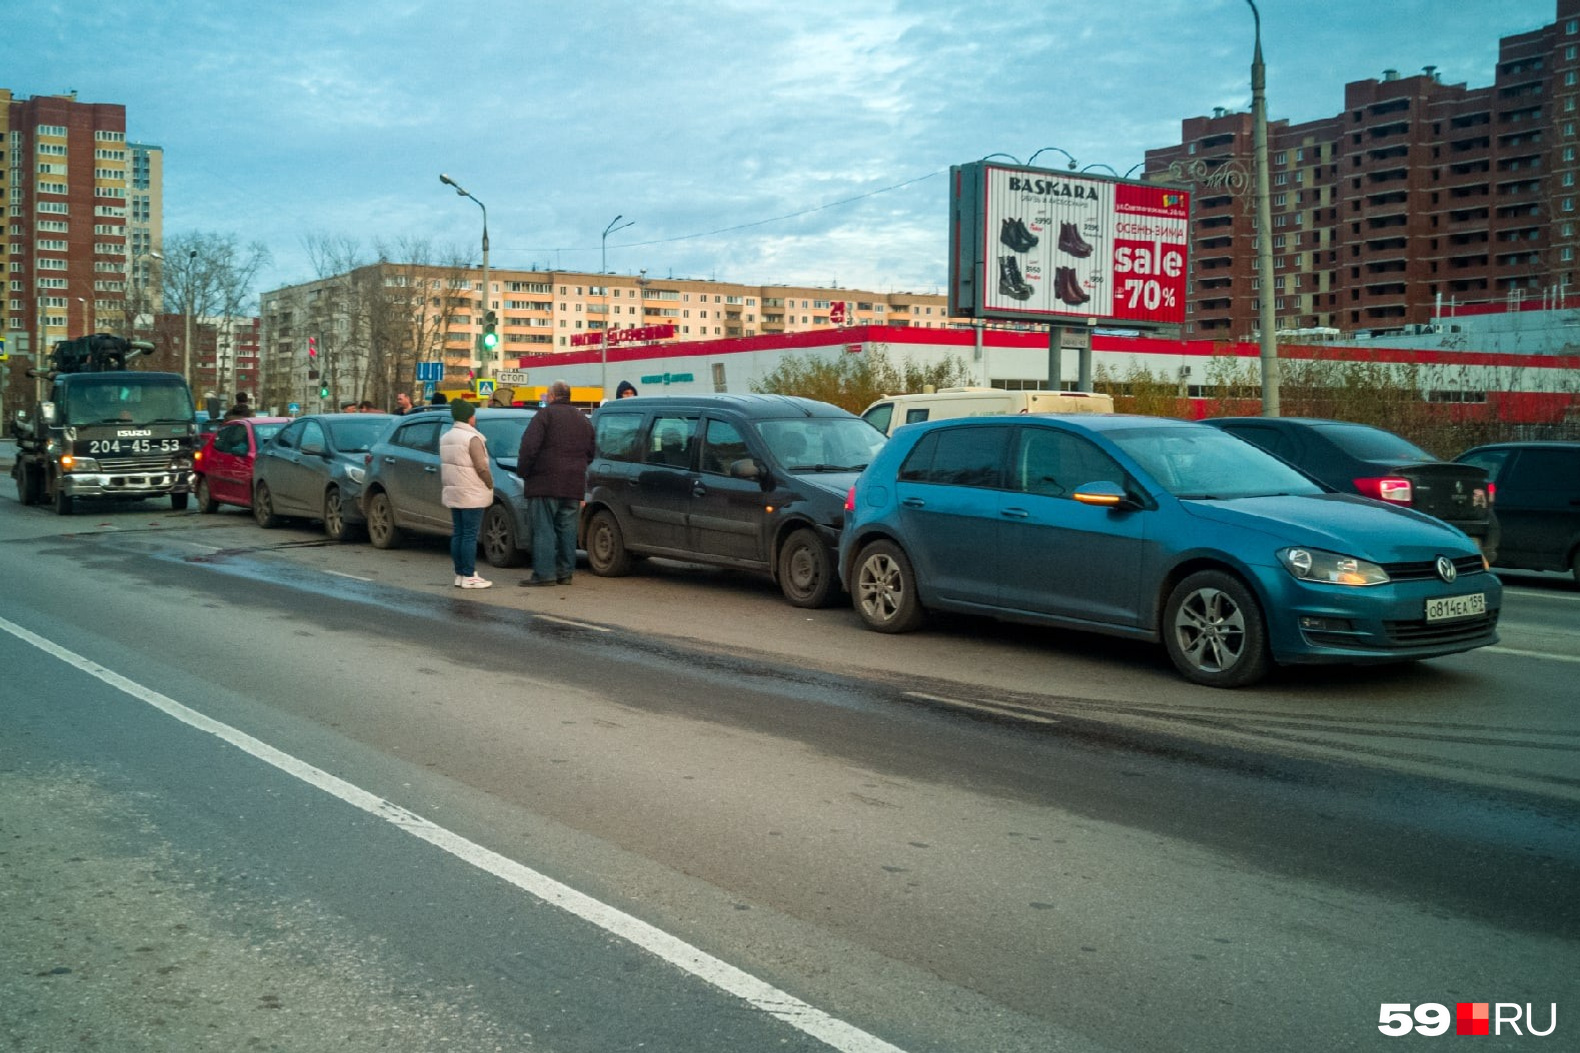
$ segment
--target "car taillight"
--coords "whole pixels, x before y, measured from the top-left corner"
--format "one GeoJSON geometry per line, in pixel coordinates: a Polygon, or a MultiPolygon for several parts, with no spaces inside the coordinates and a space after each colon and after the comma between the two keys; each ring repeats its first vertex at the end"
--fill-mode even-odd
{"type": "Polygon", "coordinates": [[[1378,477],[1376,478],[1356,478],[1353,482],[1358,491],[1365,496],[1393,503],[1408,505],[1412,503],[1412,486],[1409,480],[1395,477],[1378,477]]]}
{"type": "Polygon", "coordinates": [[[1489,505],[1495,503],[1496,491],[1495,484],[1489,481],[1486,488],[1487,496],[1489,505]]]}
{"type": "Polygon", "coordinates": [[[203,455],[203,451],[198,449],[193,455],[194,462],[201,462],[203,455]]]}
{"type": "Polygon", "coordinates": [[[843,507],[846,513],[852,513],[855,509],[855,487],[853,484],[849,490],[843,507]]]}

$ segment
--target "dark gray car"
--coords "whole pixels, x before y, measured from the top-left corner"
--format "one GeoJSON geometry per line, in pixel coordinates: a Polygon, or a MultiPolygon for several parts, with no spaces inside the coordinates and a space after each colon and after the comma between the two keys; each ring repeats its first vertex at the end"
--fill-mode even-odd
{"type": "Polygon", "coordinates": [[[362,528],[363,521],[358,504],[365,472],[364,458],[368,450],[395,417],[389,414],[316,414],[297,419],[260,446],[254,463],[252,508],[256,522],[264,528],[276,526],[284,516],[322,520],[326,535],[337,541],[351,540],[362,528]]]}
{"type": "Polygon", "coordinates": [[[593,414],[597,451],[588,471],[582,530],[590,570],[604,577],[629,573],[633,556],[656,556],[764,572],[772,576],[791,605],[807,608],[825,606],[841,594],[834,561],[846,493],[886,439],[873,425],[836,406],[791,396],[721,394],[625,398],[604,405],[593,414]]]}
{"type": "Polygon", "coordinates": [[[1569,572],[1580,585],[1580,442],[1545,442],[1534,441],[1493,444],[1472,448],[1455,460],[1487,470],[1495,488],[1494,506],[1502,532],[1494,566],[1509,568],[1569,572]]]}
{"type": "MultiPolygon", "coordinates": [[[[439,438],[454,425],[451,415],[441,409],[402,416],[369,451],[362,506],[372,544],[381,550],[400,546],[408,532],[447,537],[452,533],[451,511],[442,504],[439,468],[439,438]]],[[[515,470],[521,438],[536,409],[525,408],[479,408],[473,422],[485,438],[494,478],[495,500],[485,513],[479,536],[479,546],[486,560],[495,567],[519,566],[530,555],[531,515],[515,470]]]]}

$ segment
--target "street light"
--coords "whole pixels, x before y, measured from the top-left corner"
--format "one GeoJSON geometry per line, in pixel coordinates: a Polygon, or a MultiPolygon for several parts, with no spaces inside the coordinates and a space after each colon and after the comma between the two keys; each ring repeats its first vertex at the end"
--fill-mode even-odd
{"type": "Polygon", "coordinates": [[[195,295],[194,284],[195,262],[199,252],[193,248],[189,253],[186,280],[185,310],[184,375],[188,385],[192,384],[193,377],[192,370],[193,303],[195,295]]]}
{"type": "MultiPolygon", "coordinates": [[[[478,325],[482,326],[490,308],[488,303],[490,278],[489,263],[489,244],[486,206],[457,183],[446,174],[440,173],[440,183],[453,187],[458,195],[472,199],[482,209],[483,223],[481,247],[482,251],[482,280],[483,288],[478,325]]],[[[482,351],[479,346],[479,376],[486,377],[490,375],[489,363],[484,360],[482,351]]]]}
{"type": "Polygon", "coordinates": [[[600,336],[600,399],[606,402],[608,388],[607,365],[609,334],[609,297],[607,285],[606,243],[610,233],[633,225],[635,221],[620,222],[624,215],[617,215],[604,230],[601,237],[600,277],[604,308],[603,330],[600,336]]]}
{"type": "Polygon", "coordinates": [[[1274,308],[1275,281],[1272,248],[1269,163],[1265,85],[1265,72],[1260,36],[1260,16],[1254,0],[1246,0],[1253,13],[1255,32],[1255,47],[1251,70],[1253,123],[1253,151],[1255,155],[1257,188],[1256,217],[1258,244],[1260,354],[1262,398],[1262,416],[1279,417],[1279,383],[1274,308]]]}

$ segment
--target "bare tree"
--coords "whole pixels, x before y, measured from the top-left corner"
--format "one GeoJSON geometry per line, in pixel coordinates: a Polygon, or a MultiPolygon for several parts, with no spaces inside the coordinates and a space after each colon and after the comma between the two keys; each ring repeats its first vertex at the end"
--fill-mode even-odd
{"type": "Polygon", "coordinates": [[[235,235],[212,232],[189,232],[165,238],[160,273],[166,313],[156,321],[155,342],[168,369],[177,363],[163,352],[178,345],[182,347],[181,368],[190,358],[194,373],[186,378],[196,387],[224,387],[218,368],[219,334],[215,319],[228,319],[238,314],[252,302],[252,286],[260,270],[270,259],[269,249],[257,242],[242,249],[235,235]],[[215,367],[207,376],[208,385],[201,384],[199,349],[211,343],[214,348],[215,367]],[[193,346],[185,346],[189,330],[193,346]]]}

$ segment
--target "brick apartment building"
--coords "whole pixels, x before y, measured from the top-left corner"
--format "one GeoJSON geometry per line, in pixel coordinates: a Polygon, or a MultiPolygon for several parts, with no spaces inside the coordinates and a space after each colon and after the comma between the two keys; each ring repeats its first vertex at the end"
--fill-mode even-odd
{"type": "Polygon", "coordinates": [[[485,309],[480,270],[384,263],[261,294],[263,399],[273,403],[335,403],[344,399],[387,401],[392,390],[410,390],[415,361],[443,361],[448,379],[480,367],[477,345],[486,309],[495,313],[500,341],[494,366],[513,365],[525,356],[596,349],[607,330],[611,347],[696,341],[806,332],[840,326],[874,325],[907,328],[944,328],[953,325],[943,293],[877,292],[794,286],[761,286],[700,279],[680,279],[565,271],[491,270],[485,309]],[[305,354],[309,338],[315,342],[316,361],[305,354]]]}
{"type": "MultiPolygon", "coordinates": [[[[1385,331],[1427,322],[1437,304],[1533,299],[1574,290],[1580,135],[1580,0],[1557,0],[1557,21],[1536,31],[1501,38],[1493,85],[1479,88],[1443,83],[1434,66],[1405,77],[1394,71],[1345,85],[1344,109],[1333,116],[1299,124],[1269,121],[1275,316],[1280,330],[1308,328],[1385,331]]],[[[1180,144],[1146,152],[1147,178],[1191,183],[1196,191],[1186,337],[1245,340],[1256,330],[1259,296],[1252,190],[1254,168],[1250,114],[1222,111],[1184,120],[1180,144]]]]}

